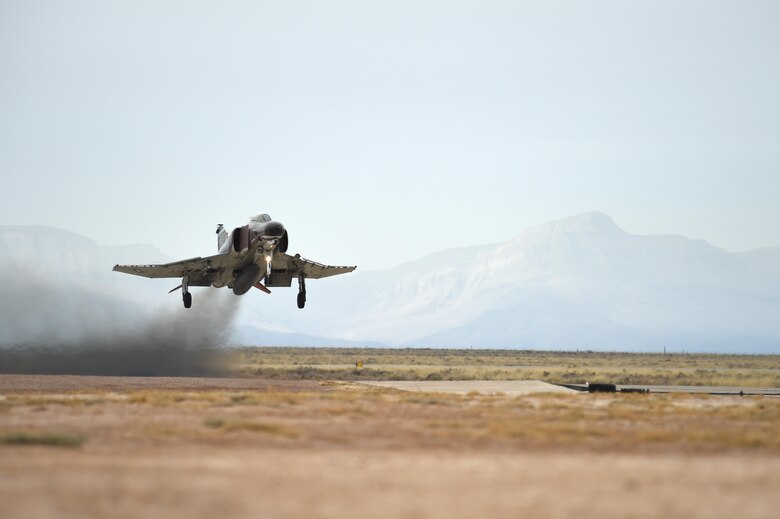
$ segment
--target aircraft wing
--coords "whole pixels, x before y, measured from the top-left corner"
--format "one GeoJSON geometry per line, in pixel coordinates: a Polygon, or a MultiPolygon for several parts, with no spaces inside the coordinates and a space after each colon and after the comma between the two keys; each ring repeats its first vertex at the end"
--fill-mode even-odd
{"type": "MultiPolygon", "coordinates": [[[[247,260],[235,257],[230,254],[221,254],[204,258],[200,257],[164,264],[142,265],[115,265],[113,270],[119,272],[151,278],[182,278],[186,272],[191,285],[203,284],[207,286],[218,274],[222,269],[238,269],[246,265],[247,260]]],[[[282,263],[286,264],[286,268],[296,274],[302,270],[306,279],[319,279],[355,271],[356,266],[331,266],[322,264],[303,258],[299,255],[291,256],[283,253],[276,257],[281,257],[282,263]]],[[[274,264],[276,269],[280,262],[274,264]]]]}
{"type": "Polygon", "coordinates": [[[198,257],[165,264],[143,265],[114,265],[114,271],[151,278],[181,278],[187,272],[193,281],[200,278],[207,280],[220,269],[227,267],[233,268],[241,266],[242,261],[238,258],[233,257],[229,254],[221,254],[204,258],[198,257]]]}
{"type": "Polygon", "coordinates": [[[331,266],[318,263],[301,257],[300,255],[290,256],[286,254],[281,254],[288,265],[293,265],[299,270],[303,271],[305,278],[310,279],[319,279],[347,273],[354,271],[357,266],[331,266]]]}

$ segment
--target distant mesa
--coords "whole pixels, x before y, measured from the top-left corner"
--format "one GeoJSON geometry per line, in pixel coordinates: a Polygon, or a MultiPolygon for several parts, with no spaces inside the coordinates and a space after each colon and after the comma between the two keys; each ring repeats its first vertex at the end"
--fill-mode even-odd
{"type": "Polygon", "coordinates": [[[616,225],[612,217],[604,213],[598,212],[590,212],[555,221],[540,226],[535,229],[550,229],[559,232],[594,232],[617,233],[626,233],[616,225]]]}

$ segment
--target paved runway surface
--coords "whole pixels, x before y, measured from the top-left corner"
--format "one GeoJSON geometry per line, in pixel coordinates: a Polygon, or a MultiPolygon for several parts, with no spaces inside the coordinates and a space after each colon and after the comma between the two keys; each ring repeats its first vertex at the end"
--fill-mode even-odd
{"type": "Polygon", "coordinates": [[[745,395],[753,395],[780,396],[780,388],[770,388],[737,386],[674,386],[652,385],[631,385],[629,386],[617,386],[618,390],[625,388],[630,388],[647,389],[652,393],[691,393],[721,395],[739,395],[741,391],[745,395]]]}
{"type": "Polygon", "coordinates": [[[578,393],[575,390],[536,380],[517,380],[513,381],[390,381],[362,382],[362,384],[387,388],[392,388],[409,391],[445,393],[466,394],[474,392],[484,394],[524,395],[538,393],[578,393]]]}
{"type": "MultiPolygon", "coordinates": [[[[587,386],[583,385],[579,386],[577,390],[536,380],[516,380],[512,381],[365,381],[360,384],[410,391],[463,394],[473,393],[488,394],[523,395],[539,393],[574,393],[587,391],[587,386]]],[[[628,388],[639,389],[646,389],[653,393],[681,393],[727,395],[753,395],[780,396],[780,388],[760,388],[740,386],[679,386],[657,385],[636,385],[624,386],[618,385],[617,390],[628,388]]]]}
{"type": "MultiPolygon", "coordinates": [[[[780,388],[740,386],[694,386],[672,385],[636,385],[616,385],[616,390],[628,392],[637,389],[646,390],[650,393],[676,393],[703,394],[731,396],[751,396],[755,395],[768,396],[780,396],[780,388]]],[[[583,392],[588,392],[588,384],[567,384],[564,386],[583,392]]]]}
{"type": "MultiPolygon", "coordinates": [[[[0,393],[7,391],[18,392],[51,392],[84,390],[89,389],[109,391],[138,389],[213,390],[266,390],[272,388],[279,390],[295,390],[322,391],[322,386],[316,381],[300,380],[296,381],[249,378],[171,377],[130,377],[63,375],[10,375],[0,374],[0,393]]],[[[463,394],[467,393],[518,395],[541,393],[577,393],[587,389],[584,385],[580,391],[536,380],[516,380],[512,381],[365,381],[360,384],[411,391],[463,394]]],[[[632,385],[628,386],[617,386],[618,390],[625,388],[636,388],[649,389],[651,393],[668,393],[673,392],[739,395],[741,390],[745,395],[757,395],[780,396],[780,388],[759,388],[739,386],[687,386],[632,385]]]]}

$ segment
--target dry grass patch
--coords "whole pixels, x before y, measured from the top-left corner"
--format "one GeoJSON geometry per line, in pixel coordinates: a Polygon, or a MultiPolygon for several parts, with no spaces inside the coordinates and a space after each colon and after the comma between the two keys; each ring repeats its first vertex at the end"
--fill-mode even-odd
{"type": "Polygon", "coordinates": [[[28,406],[38,407],[53,405],[71,406],[94,405],[115,401],[119,401],[125,398],[121,395],[104,393],[92,394],[81,394],[77,393],[71,394],[16,394],[6,395],[4,402],[7,407],[28,406]]]}
{"type": "Polygon", "coordinates": [[[218,417],[211,417],[204,420],[204,425],[211,428],[221,430],[226,432],[243,431],[260,432],[272,435],[290,438],[297,438],[300,432],[285,424],[244,419],[226,419],[218,417]]]}
{"type": "Polygon", "coordinates": [[[275,407],[300,405],[306,399],[311,397],[310,394],[286,392],[242,392],[227,395],[229,402],[235,405],[247,405],[275,407]]]}
{"type": "Polygon", "coordinates": [[[419,404],[428,406],[432,405],[439,406],[456,406],[464,403],[468,397],[456,394],[417,392],[407,392],[398,398],[399,402],[414,404],[419,404]]]}
{"type": "Polygon", "coordinates": [[[87,437],[81,434],[58,432],[41,432],[19,431],[0,434],[0,443],[7,445],[29,445],[65,447],[75,448],[80,446],[86,441],[87,437]]]}
{"type": "Polygon", "coordinates": [[[342,406],[328,407],[324,409],[324,414],[335,416],[365,416],[363,417],[373,416],[375,412],[361,405],[355,405],[353,406],[342,406]]]}
{"type": "Polygon", "coordinates": [[[223,407],[238,406],[264,406],[277,407],[285,405],[297,405],[312,395],[296,392],[288,392],[276,391],[270,392],[258,391],[254,392],[248,391],[200,391],[186,392],[171,390],[144,390],[131,392],[128,397],[128,402],[160,406],[169,406],[179,404],[184,404],[200,406],[219,406],[223,407]]]}
{"type": "Polygon", "coordinates": [[[220,396],[211,392],[186,392],[160,389],[162,390],[147,390],[133,391],[129,393],[128,400],[130,403],[160,406],[168,406],[179,403],[186,402],[206,402],[213,403],[220,400],[220,396]]]}
{"type": "MultiPolygon", "coordinates": [[[[513,444],[520,448],[554,448],[634,451],[639,450],[655,451],[673,449],[700,452],[718,452],[738,450],[780,451],[780,399],[764,398],[726,398],[695,395],[570,395],[550,394],[527,397],[479,397],[452,407],[433,405],[420,425],[442,441],[452,442],[513,444]]],[[[430,404],[402,398],[399,403],[417,406],[430,404]]]]}

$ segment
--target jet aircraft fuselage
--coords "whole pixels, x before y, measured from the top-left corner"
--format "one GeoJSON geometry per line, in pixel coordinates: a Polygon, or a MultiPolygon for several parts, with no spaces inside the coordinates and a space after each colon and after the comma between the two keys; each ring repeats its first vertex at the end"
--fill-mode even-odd
{"type": "Polygon", "coordinates": [[[246,225],[234,228],[229,234],[221,223],[216,229],[218,254],[204,258],[199,257],[161,265],[115,265],[114,271],[154,278],[171,277],[181,277],[182,283],[171,291],[181,289],[185,307],[191,307],[192,298],[188,288],[192,286],[230,287],[235,295],[243,295],[254,287],[270,294],[268,287],[290,287],[294,277],[299,282],[298,307],[303,308],[306,301],[305,278],[316,279],[351,272],[357,267],[339,267],[323,265],[303,258],[298,254],[291,256],[286,254],[289,243],[288,233],[283,224],[273,220],[268,214],[260,214],[251,218],[246,225]]]}

